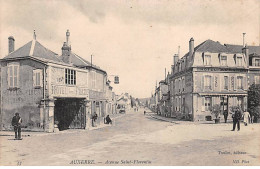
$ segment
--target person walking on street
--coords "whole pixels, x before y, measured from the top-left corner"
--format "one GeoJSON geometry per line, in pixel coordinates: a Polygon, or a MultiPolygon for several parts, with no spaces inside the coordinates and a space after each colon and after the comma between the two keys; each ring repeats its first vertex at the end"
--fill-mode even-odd
{"type": "Polygon", "coordinates": [[[224,116],[225,124],[227,122],[228,112],[227,110],[224,110],[223,114],[224,116]]]}
{"type": "Polygon", "coordinates": [[[106,124],[110,124],[111,123],[112,125],[112,121],[110,117],[109,116],[108,114],[105,119],[106,120],[106,124]]]}
{"type": "Polygon", "coordinates": [[[95,112],[92,118],[92,127],[96,127],[96,121],[98,116],[97,116],[96,112],[95,112]]]}
{"type": "Polygon", "coordinates": [[[230,131],[235,131],[236,125],[237,123],[237,130],[239,131],[240,130],[240,126],[241,112],[238,107],[237,109],[236,107],[235,112],[232,116],[233,120],[233,130],[230,131]]]}
{"type": "Polygon", "coordinates": [[[14,128],[15,135],[15,139],[20,140],[22,140],[21,135],[21,127],[22,119],[19,115],[19,113],[15,113],[15,115],[12,119],[12,125],[14,128]]]}
{"type": "Polygon", "coordinates": [[[249,123],[250,115],[248,111],[245,111],[244,114],[244,124],[246,127],[249,123]]]}

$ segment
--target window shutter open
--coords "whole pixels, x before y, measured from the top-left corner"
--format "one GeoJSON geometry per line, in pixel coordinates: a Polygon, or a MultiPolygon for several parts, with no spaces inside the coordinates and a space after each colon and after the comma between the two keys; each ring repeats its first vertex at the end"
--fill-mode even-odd
{"type": "Polygon", "coordinates": [[[40,77],[40,86],[43,87],[43,71],[41,69],[39,72],[39,77],[40,75],[39,79],[40,77]]]}
{"type": "Polygon", "coordinates": [[[215,86],[214,81],[214,76],[210,76],[211,82],[211,90],[215,89],[214,88],[214,84],[215,86]]]}
{"type": "Polygon", "coordinates": [[[33,70],[33,85],[35,88],[36,84],[36,70],[33,70]]]}
{"type": "Polygon", "coordinates": [[[201,97],[202,101],[202,111],[205,111],[205,97],[201,97]]]}
{"type": "Polygon", "coordinates": [[[202,75],[201,80],[201,88],[203,92],[204,89],[204,75],[202,75]]]}
{"type": "Polygon", "coordinates": [[[238,80],[236,75],[235,77],[234,75],[234,90],[238,89],[237,88],[237,80],[238,80]]]}
{"type": "Polygon", "coordinates": [[[10,69],[8,65],[7,70],[7,79],[8,85],[10,88],[10,71],[9,73],[10,69]]]}

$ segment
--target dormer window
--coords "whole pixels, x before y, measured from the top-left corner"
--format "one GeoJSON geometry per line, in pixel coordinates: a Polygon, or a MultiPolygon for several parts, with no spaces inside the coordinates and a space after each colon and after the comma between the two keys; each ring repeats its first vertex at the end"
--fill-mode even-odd
{"type": "Polygon", "coordinates": [[[209,55],[205,55],[204,60],[204,65],[211,65],[211,56],[209,55]]]}
{"type": "Polygon", "coordinates": [[[221,56],[221,58],[220,62],[221,66],[227,66],[227,56],[221,56]]]}
{"type": "Polygon", "coordinates": [[[236,59],[236,65],[238,66],[242,66],[242,57],[241,56],[237,56],[236,59]]]}
{"type": "Polygon", "coordinates": [[[260,64],[260,59],[255,59],[255,65],[253,66],[258,66],[259,68],[260,64]]]}

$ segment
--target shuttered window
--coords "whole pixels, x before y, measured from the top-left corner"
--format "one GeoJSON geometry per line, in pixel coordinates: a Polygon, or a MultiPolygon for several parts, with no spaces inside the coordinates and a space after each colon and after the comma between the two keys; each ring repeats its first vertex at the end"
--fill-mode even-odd
{"type": "Polygon", "coordinates": [[[242,66],[242,57],[237,57],[236,60],[236,65],[238,66],[242,66]]]}
{"type": "Polygon", "coordinates": [[[8,64],[8,84],[10,88],[18,88],[19,86],[19,64],[17,63],[11,63],[13,64],[8,64]]]}
{"type": "Polygon", "coordinates": [[[36,69],[34,70],[33,71],[33,86],[36,87],[42,87],[43,81],[43,77],[42,79],[43,74],[42,73],[42,69],[36,69]]]}
{"type": "Polygon", "coordinates": [[[204,65],[211,65],[211,56],[209,55],[205,55],[204,61],[204,65]]]}
{"type": "Polygon", "coordinates": [[[243,89],[243,77],[242,76],[238,76],[237,79],[237,89],[243,89]]]}
{"type": "Polygon", "coordinates": [[[221,66],[227,66],[227,56],[221,56],[221,66]]]}
{"type": "Polygon", "coordinates": [[[255,59],[255,65],[253,66],[258,66],[259,68],[260,64],[260,59],[255,59]]]}
{"type": "Polygon", "coordinates": [[[224,76],[224,89],[227,90],[228,90],[228,76],[224,76]]]}

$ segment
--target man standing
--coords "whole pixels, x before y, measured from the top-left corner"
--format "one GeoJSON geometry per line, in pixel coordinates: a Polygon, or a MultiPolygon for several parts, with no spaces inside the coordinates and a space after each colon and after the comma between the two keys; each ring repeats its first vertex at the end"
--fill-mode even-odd
{"type": "Polygon", "coordinates": [[[227,122],[228,112],[227,110],[224,110],[223,114],[224,116],[225,124],[227,122]]]}
{"type": "Polygon", "coordinates": [[[19,113],[15,113],[15,115],[12,119],[12,126],[14,126],[15,138],[15,139],[22,140],[21,135],[21,126],[22,120],[20,116],[19,117],[19,113]],[[17,135],[18,133],[18,137],[17,135]]]}
{"type": "Polygon", "coordinates": [[[237,130],[239,131],[240,130],[240,126],[241,112],[238,107],[237,109],[236,107],[235,112],[236,113],[232,115],[233,121],[233,130],[231,131],[235,131],[236,125],[237,123],[237,130]]]}

